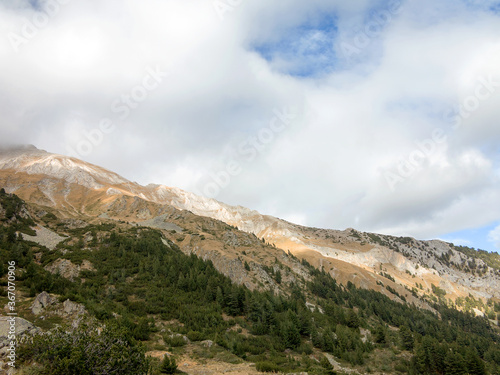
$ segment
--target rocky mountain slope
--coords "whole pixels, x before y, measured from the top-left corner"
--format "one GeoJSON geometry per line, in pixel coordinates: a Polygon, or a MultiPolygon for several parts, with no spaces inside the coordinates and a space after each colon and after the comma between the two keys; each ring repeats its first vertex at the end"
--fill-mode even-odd
{"type": "Polygon", "coordinates": [[[216,267],[236,281],[251,287],[265,283],[273,285],[261,268],[272,266],[274,259],[278,259],[290,269],[291,280],[301,276],[301,265],[295,258],[304,259],[314,266],[323,268],[344,284],[350,281],[361,287],[378,290],[395,298],[404,297],[418,302],[423,295],[435,297],[437,291],[444,291],[444,298],[460,302],[469,296],[479,299],[500,298],[500,270],[478,257],[467,255],[452,245],[441,241],[425,241],[361,232],[351,229],[342,231],[304,227],[239,206],[232,206],[178,189],[161,185],[141,186],[105,169],[74,158],[49,153],[29,146],[0,150],[0,186],[39,207],[48,207],[71,221],[85,217],[105,220],[110,219],[150,226],[161,229],[186,252],[193,252],[213,260],[216,267]],[[245,261],[258,277],[245,275],[245,261]]]}
{"type": "Polygon", "coordinates": [[[457,248],[440,241],[425,241],[359,232],[351,228],[343,231],[303,227],[241,207],[234,207],[176,189],[158,185],[140,186],[102,168],[74,159],[26,146],[0,151],[0,283],[6,287],[9,276],[5,264],[16,262],[16,318],[20,370],[14,371],[7,362],[9,297],[4,287],[0,292],[0,372],[75,375],[86,369],[91,373],[109,373],[110,366],[121,374],[160,374],[173,358],[185,374],[276,372],[297,374],[368,373],[379,375],[391,373],[496,374],[500,365],[498,326],[500,307],[498,300],[498,258],[471,249],[457,248]]]}

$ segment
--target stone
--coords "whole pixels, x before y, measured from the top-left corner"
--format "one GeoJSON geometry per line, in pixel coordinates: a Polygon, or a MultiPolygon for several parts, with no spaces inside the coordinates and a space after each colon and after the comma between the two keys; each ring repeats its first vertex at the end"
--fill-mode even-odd
{"type": "Polygon", "coordinates": [[[91,262],[87,260],[83,260],[82,265],[80,266],[73,264],[70,260],[64,259],[58,259],[49,265],[45,266],[46,270],[54,274],[59,274],[63,277],[68,279],[72,281],[79,276],[81,270],[95,271],[95,269],[91,262]]]}
{"type": "Polygon", "coordinates": [[[201,346],[202,344],[204,347],[211,348],[214,344],[215,343],[211,340],[205,340],[201,342],[201,346]]]}
{"type": "Polygon", "coordinates": [[[57,300],[49,295],[47,292],[44,291],[38,295],[35,299],[31,307],[31,310],[33,314],[38,315],[42,312],[42,310],[51,305],[57,302],[57,300]]]}
{"type": "MultiPolygon", "coordinates": [[[[11,322],[9,321],[10,317],[4,316],[0,316],[0,356],[1,356],[7,353],[8,346],[10,341],[8,337],[10,333],[11,322]]],[[[15,317],[15,323],[16,339],[18,340],[24,336],[33,334],[39,331],[39,328],[35,327],[32,323],[22,318],[15,317]]]]}
{"type": "Polygon", "coordinates": [[[53,274],[59,274],[63,277],[68,279],[72,281],[79,275],[80,268],[69,260],[65,259],[58,259],[51,264],[44,267],[48,271],[53,274]]]}
{"type": "MultiPolygon", "coordinates": [[[[19,317],[15,317],[16,336],[19,336],[25,333],[29,333],[38,329],[30,322],[24,319],[19,317]]],[[[5,338],[9,335],[10,323],[8,320],[11,318],[3,315],[0,319],[0,339],[5,338]]]]}
{"type": "Polygon", "coordinates": [[[63,312],[68,315],[75,314],[80,315],[84,314],[85,310],[84,306],[80,304],[74,302],[68,299],[63,302],[63,312]]]}

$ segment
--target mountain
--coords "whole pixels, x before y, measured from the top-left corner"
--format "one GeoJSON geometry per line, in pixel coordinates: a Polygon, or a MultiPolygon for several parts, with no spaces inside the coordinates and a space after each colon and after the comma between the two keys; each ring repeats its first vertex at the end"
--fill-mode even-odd
{"type": "MultiPolygon", "coordinates": [[[[198,217],[208,217],[225,223],[255,236],[236,240],[254,244],[257,238],[327,271],[344,283],[350,281],[359,286],[377,290],[390,295],[380,284],[390,284],[398,293],[409,298],[413,295],[432,295],[433,288],[437,287],[445,291],[447,298],[462,303],[463,299],[471,295],[478,299],[500,298],[500,273],[499,262],[491,262],[475,253],[438,240],[428,241],[362,232],[350,228],[344,231],[304,227],[239,206],[232,206],[176,188],[159,185],[142,186],[105,169],[80,160],[39,150],[32,145],[2,149],[0,153],[0,184],[8,193],[14,193],[29,202],[54,208],[68,217],[78,217],[83,214],[92,217],[109,218],[150,225],[164,230],[172,224],[181,229],[187,225],[185,216],[190,212],[198,217]],[[173,208],[179,217],[176,224],[172,218],[173,208]],[[165,223],[166,213],[170,218],[170,223],[165,223]]],[[[220,244],[195,242],[189,234],[180,244],[190,249],[196,248],[200,254],[212,253],[216,250],[227,257],[220,244]]],[[[258,265],[258,257],[246,259],[258,265]]],[[[233,253],[230,257],[234,259],[242,254],[233,253]]],[[[262,257],[269,258],[269,254],[258,254],[262,257]]],[[[241,282],[243,278],[232,276],[241,282]]],[[[222,271],[226,266],[220,262],[222,271]]]]}
{"type": "MultiPolygon", "coordinates": [[[[437,241],[425,241],[350,230],[339,231],[304,227],[239,206],[232,206],[163,185],[141,186],[103,168],[69,157],[50,153],[27,146],[0,149],[0,284],[6,287],[15,275],[15,304],[8,289],[0,288],[0,304],[5,315],[15,310],[18,363],[32,374],[66,375],[88,373],[147,374],[174,373],[177,365],[184,374],[256,374],[264,372],[319,374],[345,373],[474,374],[497,374],[500,364],[499,308],[499,256],[437,241]]],[[[8,319],[0,319],[0,370],[7,370],[10,344],[8,319]]]]}

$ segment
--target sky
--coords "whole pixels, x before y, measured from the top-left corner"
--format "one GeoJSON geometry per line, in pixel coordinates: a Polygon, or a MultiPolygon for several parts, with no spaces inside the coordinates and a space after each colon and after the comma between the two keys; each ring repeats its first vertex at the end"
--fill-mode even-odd
{"type": "Polygon", "coordinates": [[[157,183],[184,189],[230,204],[241,205],[303,225],[337,229],[352,227],[359,230],[427,239],[437,238],[490,251],[500,251],[500,0],[397,0],[391,1],[341,0],[119,0],[15,0],[0,3],[0,143],[31,144],[51,152],[74,156],[114,171],[141,184],[157,183]]]}

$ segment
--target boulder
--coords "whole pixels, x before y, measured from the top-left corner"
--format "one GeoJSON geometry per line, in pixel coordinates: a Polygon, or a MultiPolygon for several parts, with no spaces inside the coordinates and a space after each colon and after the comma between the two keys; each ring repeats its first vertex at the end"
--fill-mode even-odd
{"type": "Polygon", "coordinates": [[[31,307],[31,310],[33,314],[38,315],[42,312],[42,310],[51,305],[57,302],[57,300],[49,295],[47,292],[44,291],[38,295],[35,299],[31,307]]]}
{"type": "Polygon", "coordinates": [[[95,271],[95,269],[91,262],[87,260],[83,261],[81,266],[76,265],[69,260],[60,258],[45,267],[46,270],[54,274],[59,274],[63,277],[73,281],[78,277],[81,270],[95,271]]]}
{"type": "Polygon", "coordinates": [[[205,340],[201,342],[201,346],[202,345],[207,348],[211,348],[214,344],[215,343],[211,340],[205,340]]]}
{"type": "Polygon", "coordinates": [[[44,269],[54,274],[59,274],[63,277],[68,279],[72,281],[79,275],[80,270],[79,266],[73,264],[70,260],[64,259],[58,259],[51,264],[44,267],[44,269]]]}
{"type": "MultiPolygon", "coordinates": [[[[32,323],[24,319],[19,317],[14,317],[15,321],[16,337],[32,331],[36,331],[37,329],[32,323]]],[[[8,337],[10,328],[10,324],[9,319],[11,318],[3,315],[0,319],[0,341],[8,337]]]]}
{"type": "Polygon", "coordinates": [[[85,307],[81,304],[75,303],[68,299],[63,302],[63,312],[68,315],[77,314],[75,315],[80,315],[84,314],[85,310],[85,307]]]}
{"type": "MultiPolygon", "coordinates": [[[[10,341],[8,337],[10,333],[11,325],[10,317],[2,316],[0,319],[0,357],[6,354],[10,345],[10,341]]],[[[14,317],[15,321],[14,325],[15,329],[16,341],[26,335],[31,335],[39,331],[39,328],[35,327],[32,323],[22,318],[14,317]]]]}

